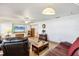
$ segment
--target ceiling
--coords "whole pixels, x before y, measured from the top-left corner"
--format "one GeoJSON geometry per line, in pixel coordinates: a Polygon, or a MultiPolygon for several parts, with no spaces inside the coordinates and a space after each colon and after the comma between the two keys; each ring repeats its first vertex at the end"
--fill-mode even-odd
{"type": "Polygon", "coordinates": [[[41,21],[53,19],[58,18],[65,16],[74,15],[75,14],[79,14],[79,8],[78,4],[70,3],[0,3],[0,22],[10,22],[19,23],[23,23],[27,20],[29,20],[33,22],[41,21]],[[50,7],[55,9],[56,13],[55,15],[47,16],[42,14],[43,9],[48,8],[46,7],[50,7]],[[25,16],[29,16],[32,18],[29,19],[25,16]]]}

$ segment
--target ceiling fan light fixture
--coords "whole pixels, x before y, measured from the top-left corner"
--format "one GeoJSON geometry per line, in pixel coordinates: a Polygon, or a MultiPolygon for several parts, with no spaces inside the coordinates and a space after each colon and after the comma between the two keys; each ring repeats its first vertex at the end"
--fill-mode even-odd
{"type": "Polygon", "coordinates": [[[30,21],[25,21],[26,24],[32,22],[30,21]]]}

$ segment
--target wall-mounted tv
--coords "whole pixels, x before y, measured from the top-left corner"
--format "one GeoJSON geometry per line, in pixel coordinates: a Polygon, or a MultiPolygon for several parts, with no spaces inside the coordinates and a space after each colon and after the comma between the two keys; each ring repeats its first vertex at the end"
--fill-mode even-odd
{"type": "Polygon", "coordinates": [[[17,25],[13,24],[13,29],[12,27],[13,31],[14,32],[16,33],[17,32],[25,32],[26,26],[26,25],[19,24],[17,25]]]}

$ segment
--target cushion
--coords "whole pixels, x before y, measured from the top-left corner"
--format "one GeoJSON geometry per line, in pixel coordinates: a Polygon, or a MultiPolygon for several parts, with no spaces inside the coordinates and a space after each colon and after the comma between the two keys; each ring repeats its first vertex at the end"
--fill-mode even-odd
{"type": "Polygon", "coordinates": [[[69,49],[72,44],[68,42],[61,42],[60,44],[65,48],[69,49]]]}

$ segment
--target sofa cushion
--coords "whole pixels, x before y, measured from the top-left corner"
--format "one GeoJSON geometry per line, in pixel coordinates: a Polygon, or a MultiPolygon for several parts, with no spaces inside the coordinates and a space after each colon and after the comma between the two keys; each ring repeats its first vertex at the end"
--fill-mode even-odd
{"type": "Polygon", "coordinates": [[[72,44],[68,42],[61,42],[60,44],[65,48],[69,49],[72,44]]]}

